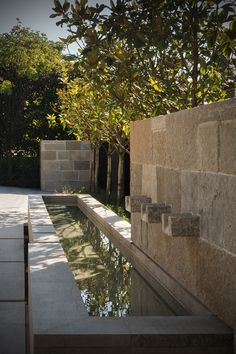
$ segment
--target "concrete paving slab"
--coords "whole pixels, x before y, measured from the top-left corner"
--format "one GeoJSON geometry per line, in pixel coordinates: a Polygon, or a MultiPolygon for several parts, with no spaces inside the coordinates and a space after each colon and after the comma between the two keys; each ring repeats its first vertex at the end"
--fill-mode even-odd
{"type": "Polygon", "coordinates": [[[56,327],[61,323],[67,326],[67,323],[82,319],[89,316],[81,297],[81,294],[76,284],[63,251],[59,243],[33,243],[29,245],[29,275],[30,287],[29,294],[31,306],[33,329],[34,334],[56,327]]]}
{"type": "Polygon", "coordinates": [[[23,239],[24,237],[23,227],[23,223],[21,224],[11,224],[1,225],[0,228],[0,240],[3,239],[23,239]]]}
{"type": "Polygon", "coordinates": [[[0,354],[25,354],[25,304],[21,302],[0,302],[0,354]]]}
{"type": "Polygon", "coordinates": [[[54,229],[53,225],[32,225],[32,232],[35,233],[56,233],[55,229],[54,229]]]}
{"type": "MultiPolygon", "coordinates": [[[[22,301],[25,299],[24,278],[24,262],[0,262],[0,301],[22,301]]],[[[1,242],[0,245],[1,247],[1,242]]]]}
{"type": "Polygon", "coordinates": [[[46,232],[48,233],[40,233],[34,232],[32,235],[32,242],[41,243],[54,243],[54,242],[58,243],[59,241],[59,240],[58,236],[54,233],[46,232]]]}
{"type": "Polygon", "coordinates": [[[1,239],[0,242],[0,262],[24,262],[24,240],[22,239],[1,239]]]}

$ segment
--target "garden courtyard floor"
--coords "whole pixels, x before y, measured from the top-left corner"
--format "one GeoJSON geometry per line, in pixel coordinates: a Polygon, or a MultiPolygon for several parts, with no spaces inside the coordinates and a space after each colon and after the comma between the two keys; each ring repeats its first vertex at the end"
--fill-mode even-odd
{"type": "Polygon", "coordinates": [[[27,220],[28,196],[30,194],[42,193],[37,190],[0,186],[0,354],[25,354],[26,350],[26,338],[25,334],[26,322],[26,312],[27,308],[26,304],[25,287],[24,245],[24,229],[23,225],[27,220]]]}

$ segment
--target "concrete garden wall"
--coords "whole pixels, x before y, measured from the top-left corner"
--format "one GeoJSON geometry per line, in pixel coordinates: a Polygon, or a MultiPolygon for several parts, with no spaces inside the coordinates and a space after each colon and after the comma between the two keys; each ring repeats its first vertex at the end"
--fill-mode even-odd
{"type": "Polygon", "coordinates": [[[71,189],[77,189],[83,187],[85,187],[88,191],[90,183],[89,181],[90,147],[89,143],[85,141],[65,141],[61,140],[55,141],[45,141],[41,141],[41,151],[40,155],[41,169],[41,191],[60,191],[71,189]]]}
{"type": "Polygon", "coordinates": [[[134,243],[172,277],[176,279],[180,285],[195,296],[214,313],[236,330],[236,98],[230,100],[132,123],[131,128],[131,196],[142,195],[151,198],[146,199],[146,203],[166,203],[163,208],[167,214],[167,219],[161,217],[152,220],[152,215],[147,216],[147,210],[133,209],[132,216],[132,238],[134,243]],[[172,223],[172,234],[164,231],[171,227],[162,224],[173,222],[173,213],[178,213],[178,221],[185,223],[182,213],[193,213],[190,219],[200,223],[190,237],[186,234],[178,234],[175,238],[172,223]]]}

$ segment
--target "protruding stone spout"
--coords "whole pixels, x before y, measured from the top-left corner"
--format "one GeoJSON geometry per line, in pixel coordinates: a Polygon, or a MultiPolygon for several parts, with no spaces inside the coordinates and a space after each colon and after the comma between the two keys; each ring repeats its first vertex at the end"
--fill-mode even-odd
{"type": "Polygon", "coordinates": [[[143,195],[133,195],[131,196],[126,196],[125,199],[125,206],[126,210],[130,212],[130,213],[141,212],[141,204],[147,203],[151,203],[151,198],[143,195]]]}
{"type": "Polygon", "coordinates": [[[141,205],[141,218],[144,222],[149,223],[161,223],[161,217],[163,213],[171,213],[171,206],[164,203],[146,203],[141,205]]]}
{"type": "Polygon", "coordinates": [[[180,214],[162,214],[162,232],[170,236],[177,237],[196,237],[200,236],[200,216],[198,215],[194,215],[191,213],[184,213],[180,214]]]}

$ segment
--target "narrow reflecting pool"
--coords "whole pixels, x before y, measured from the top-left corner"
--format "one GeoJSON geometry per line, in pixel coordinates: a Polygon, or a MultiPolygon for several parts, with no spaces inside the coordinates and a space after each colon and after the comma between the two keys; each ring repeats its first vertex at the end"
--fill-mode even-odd
{"type": "Polygon", "coordinates": [[[77,283],[82,295],[83,300],[90,316],[104,316],[117,317],[137,315],[168,316],[177,314],[167,304],[146,282],[104,234],[90,221],[86,217],[77,206],[47,205],[49,213],[77,283]]]}

